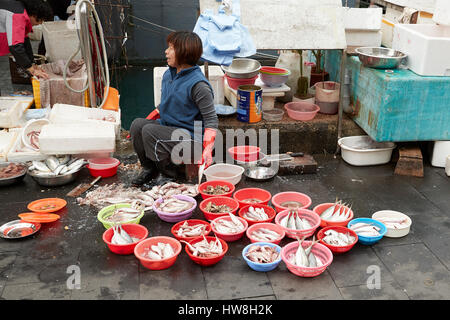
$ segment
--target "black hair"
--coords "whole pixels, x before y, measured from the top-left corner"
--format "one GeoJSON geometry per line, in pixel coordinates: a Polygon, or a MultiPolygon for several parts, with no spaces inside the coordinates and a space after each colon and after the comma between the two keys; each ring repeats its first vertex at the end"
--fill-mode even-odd
{"type": "Polygon", "coordinates": [[[28,16],[35,16],[37,20],[53,20],[53,11],[49,3],[45,0],[17,0],[19,1],[24,5],[25,9],[27,12],[28,16]]]}
{"type": "Polygon", "coordinates": [[[202,42],[200,38],[196,33],[188,31],[176,31],[168,35],[167,40],[167,44],[172,44],[175,50],[175,55],[177,64],[181,65],[186,64],[193,66],[197,63],[201,56],[203,52],[202,42]]]}

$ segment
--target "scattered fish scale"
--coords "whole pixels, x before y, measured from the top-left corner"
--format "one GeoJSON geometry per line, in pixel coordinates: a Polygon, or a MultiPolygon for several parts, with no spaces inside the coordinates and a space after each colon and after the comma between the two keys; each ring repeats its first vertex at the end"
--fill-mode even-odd
{"type": "Polygon", "coordinates": [[[200,236],[205,233],[207,226],[204,224],[199,224],[189,225],[187,221],[185,221],[179,228],[177,231],[177,235],[180,237],[191,237],[200,236]]]}
{"type": "Polygon", "coordinates": [[[245,227],[239,219],[234,215],[230,213],[229,212],[229,216],[231,220],[228,220],[221,218],[218,219],[213,221],[212,223],[214,227],[219,233],[232,234],[241,232],[246,229],[245,228],[245,227]]]}
{"type": "Polygon", "coordinates": [[[289,229],[300,230],[304,230],[311,229],[312,227],[309,221],[305,218],[301,218],[300,215],[297,210],[291,210],[288,215],[280,220],[280,225],[284,227],[289,229]]]}
{"type": "Polygon", "coordinates": [[[271,263],[275,261],[279,258],[279,253],[276,249],[276,248],[266,245],[254,245],[249,248],[249,249],[246,254],[246,257],[251,261],[257,263],[271,263]]]}
{"type": "Polygon", "coordinates": [[[155,203],[155,207],[159,210],[166,213],[177,213],[185,211],[191,209],[194,205],[194,203],[190,201],[179,199],[173,196],[169,196],[167,197],[163,197],[163,198],[162,202],[155,203]]]}
{"type": "Polygon", "coordinates": [[[205,194],[214,195],[222,195],[227,193],[230,192],[230,188],[227,186],[218,185],[213,187],[213,186],[210,185],[206,187],[207,188],[203,191],[205,194]]]}
{"type": "Polygon", "coordinates": [[[264,208],[255,208],[251,206],[250,206],[248,211],[243,215],[244,218],[255,221],[261,221],[269,219],[269,217],[265,212],[264,208]]]}
{"type": "Polygon", "coordinates": [[[346,246],[351,244],[355,242],[356,238],[348,233],[344,234],[345,233],[338,232],[335,230],[330,229],[324,232],[325,236],[322,240],[326,243],[331,245],[338,246],[346,246]]]}
{"type": "Polygon", "coordinates": [[[157,245],[153,245],[148,248],[145,248],[144,251],[143,256],[148,258],[152,260],[161,260],[169,258],[176,254],[175,253],[175,252],[170,244],[165,243],[161,242],[158,242],[157,245]]]}
{"type": "Polygon", "coordinates": [[[282,235],[272,230],[265,228],[260,228],[254,231],[253,231],[251,235],[254,239],[264,241],[272,241],[280,238],[281,236],[282,235]]]}
{"type": "Polygon", "coordinates": [[[364,223],[360,222],[354,224],[349,228],[354,231],[359,235],[371,237],[380,235],[379,231],[382,229],[372,224],[364,223]]]}
{"type": "Polygon", "coordinates": [[[324,211],[320,216],[322,220],[331,221],[336,222],[345,221],[350,218],[351,212],[351,206],[347,208],[346,204],[343,204],[341,200],[337,201],[336,199],[336,202],[331,206],[324,211]]]}
{"type": "Polygon", "coordinates": [[[179,240],[182,242],[186,243],[189,249],[192,253],[194,256],[199,257],[206,258],[210,258],[218,256],[223,252],[223,248],[221,243],[217,237],[215,238],[217,239],[209,242],[208,241],[203,234],[203,240],[195,243],[191,245],[187,242],[183,240],[179,240]]]}

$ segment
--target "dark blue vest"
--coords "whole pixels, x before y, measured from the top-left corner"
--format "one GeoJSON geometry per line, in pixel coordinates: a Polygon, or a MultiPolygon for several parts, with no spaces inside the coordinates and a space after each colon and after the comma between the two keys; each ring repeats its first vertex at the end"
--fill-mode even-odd
{"type": "MultiPolygon", "coordinates": [[[[164,74],[162,79],[161,102],[159,107],[160,115],[160,123],[166,126],[170,126],[187,129],[191,134],[192,138],[194,135],[194,121],[203,121],[200,111],[196,104],[193,101],[191,95],[192,89],[194,85],[201,81],[206,82],[212,90],[211,86],[199,67],[200,66],[194,66],[187,69],[182,70],[177,75],[176,68],[170,67],[164,74]]],[[[204,132],[204,128],[202,128],[202,135],[204,132]]]]}

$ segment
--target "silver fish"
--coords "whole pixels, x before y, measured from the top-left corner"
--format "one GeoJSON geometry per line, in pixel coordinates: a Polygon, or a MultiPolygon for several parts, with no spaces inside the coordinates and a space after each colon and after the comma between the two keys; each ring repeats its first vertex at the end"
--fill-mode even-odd
{"type": "Polygon", "coordinates": [[[36,170],[43,172],[51,172],[52,170],[48,168],[46,164],[40,161],[32,161],[32,165],[34,166],[36,170]]]}
{"type": "Polygon", "coordinates": [[[51,156],[46,159],[45,158],[45,163],[50,170],[54,172],[60,164],[58,160],[55,156],[51,156]]]}

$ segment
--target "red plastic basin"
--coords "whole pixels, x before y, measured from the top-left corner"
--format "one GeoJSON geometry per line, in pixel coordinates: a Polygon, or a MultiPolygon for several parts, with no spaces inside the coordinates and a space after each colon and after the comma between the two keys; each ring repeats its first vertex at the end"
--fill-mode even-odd
{"type": "Polygon", "coordinates": [[[122,244],[124,245],[110,243],[114,232],[113,228],[107,229],[103,234],[103,240],[107,245],[111,252],[122,255],[126,255],[133,254],[135,248],[137,244],[145,239],[148,235],[148,231],[146,227],[138,224],[123,224],[122,227],[131,237],[134,237],[140,240],[136,242],[131,244],[122,244]]]}
{"type": "Polygon", "coordinates": [[[271,207],[267,205],[261,204],[253,204],[242,207],[239,211],[239,216],[245,220],[246,220],[249,226],[260,223],[266,223],[272,222],[276,215],[276,210],[271,207]],[[269,216],[269,218],[265,220],[260,220],[258,221],[249,219],[245,217],[244,218],[244,214],[248,212],[250,207],[257,208],[263,208],[265,213],[269,216]]]}
{"type": "MultiPolygon", "coordinates": [[[[339,226],[346,227],[351,220],[353,219],[354,215],[353,211],[351,209],[350,211],[350,215],[348,219],[344,221],[334,222],[336,221],[329,221],[322,219],[321,220],[320,226],[322,227],[335,226],[339,226]]],[[[317,213],[320,216],[325,210],[334,205],[334,203],[322,203],[313,208],[313,211],[317,213]]]]}
{"type": "MultiPolygon", "coordinates": [[[[194,262],[202,266],[210,266],[215,264],[222,260],[228,250],[228,246],[226,242],[222,239],[210,236],[206,236],[208,237],[205,237],[208,242],[213,241],[217,239],[220,241],[223,249],[223,252],[218,256],[217,256],[210,258],[206,258],[194,256],[187,245],[185,246],[185,250],[188,255],[191,259],[194,262]]],[[[203,236],[202,238],[197,238],[193,240],[190,241],[189,244],[194,244],[203,240],[203,236]]]]}
{"type": "Polygon", "coordinates": [[[211,225],[207,222],[203,220],[195,219],[191,219],[189,220],[184,220],[177,223],[171,228],[171,233],[179,240],[183,240],[188,242],[196,238],[201,237],[201,236],[188,237],[184,237],[178,236],[177,232],[186,221],[189,226],[201,224],[206,225],[206,229],[203,235],[207,236],[211,231],[211,225]]]}
{"type": "Polygon", "coordinates": [[[243,200],[253,199],[257,199],[261,201],[259,202],[255,202],[259,204],[267,205],[271,198],[272,197],[270,192],[266,190],[259,188],[246,188],[238,190],[234,193],[233,197],[239,204],[239,208],[243,208],[254,203],[244,202],[243,200]]]}
{"type": "Polygon", "coordinates": [[[218,197],[214,197],[203,200],[199,205],[200,210],[201,210],[205,217],[208,221],[211,221],[219,217],[228,215],[228,212],[222,213],[212,213],[205,210],[206,206],[209,202],[211,202],[216,205],[226,205],[230,207],[231,211],[232,214],[236,215],[236,211],[237,211],[239,207],[239,203],[234,199],[229,197],[217,196],[218,197]]]}
{"type": "Polygon", "coordinates": [[[135,247],[134,252],[135,256],[139,259],[142,265],[146,268],[153,270],[161,270],[166,269],[172,266],[175,262],[177,258],[181,251],[182,247],[181,243],[176,239],[169,237],[161,236],[157,236],[146,239],[142,241],[135,247]],[[175,253],[172,257],[160,260],[154,260],[144,257],[145,249],[157,244],[159,242],[167,243],[171,245],[175,253]]]}
{"type": "Polygon", "coordinates": [[[308,208],[312,203],[312,202],[311,198],[307,195],[302,193],[296,192],[283,192],[275,194],[272,198],[271,201],[277,212],[281,212],[282,211],[291,208],[287,207],[281,206],[281,204],[287,201],[296,201],[302,203],[303,206],[300,208],[308,208]]]}
{"type": "Polygon", "coordinates": [[[96,177],[100,176],[103,178],[105,178],[113,176],[117,174],[117,172],[119,164],[117,164],[117,165],[111,168],[105,169],[95,169],[90,167],[90,165],[87,165],[87,169],[88,168],[91,175],[91,176],[96,177]]]}
{"type": "Polygon", "coordinates": [[[264,66],[260,68],[260,73],[273,74],[281,75],[284,74],[290,74],[290,70],[288,69],[276,67],[264,66]]]}
{"type": "Polygon", "coordinates": [[[245,146],[238,146],[232,147],[228,149],[229,154],[233,157],[234,160],[245,162],[249,162],[256,161],[258,160],[261,149],[259,147],[255,146],[243,145],[245,146]]]}
{"type": "Polygon", "coordinates": [[[317,237],[321,244],[325,245],[327,247],[334,253],[343,253],[349,251],[358,241],[358,235],[354,231],[350,229],[345,227],[335,226],[331,226],[322,229],[317,233],[317,237]],[[355,241],[351,244],[346,246],[339,246],[331,245],[323,241],[323,239],[325,236],[325,231],[329,230],[331,229],[344,234],[348,233],[354,237],[355,237],[355,241]]]}
{"type": "Polygon", "coordinates": [[[235,190],[235,186],[231,183],[227,181],[221,180],[210,180],[199,185],[198,189],[203,199],[206,199],[219,196],[231,197],[233,193],[235,190]],[[224,194],[218,195],[214,195],[208,194],[204,192],[208,186],[216,187],[217,186],[227,186],[230,190],[229,192],[224,194]]]}
{"type": "Polygon", "coordinates": [[[229,242],[236,241],[242,238],[242,237],[245,233],[248,227],[248,225],[247,221],[242,218],[238,217],[235,217],[240,220],[240,222],[244,224],[244,228],[245,229],[240,232],[236,233],[219,233],[215,227],[215,222],[217,222],[221,220],[226,220],[231,221],[231,218],[228,216],[224,216],[215,219],[211,222],[211,226],[212,230],[217,237],[224,240],[224,241],[229,242]]]}
{"type": "Polygon", "coordinates": [[[121,163],[120,162],[119,160],[115,158],[110,157],[108,158],[94,158],[88,159],[88,163],[91,168],[96,169],[107,169],[112,168],[121,163]]]}
{"type": "Polygon", "coordinates": [[[253,85],[258,77],[258,75],[255,76],[251,78],[232,78],[225,74],[225,77],[230,88],[237,90],[240,85],[253,85]]]}

